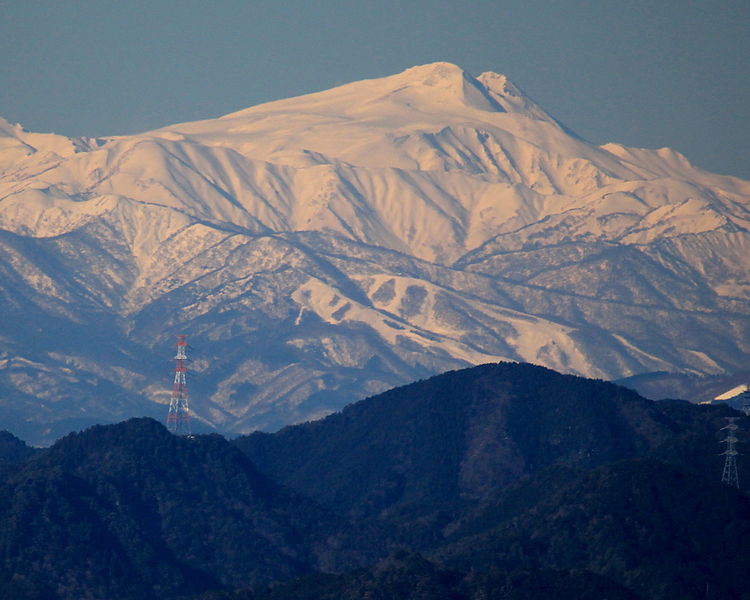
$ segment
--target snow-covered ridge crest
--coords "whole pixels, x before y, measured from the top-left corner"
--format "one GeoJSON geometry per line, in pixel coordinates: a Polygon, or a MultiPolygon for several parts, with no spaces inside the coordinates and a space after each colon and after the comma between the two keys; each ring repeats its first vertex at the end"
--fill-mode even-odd
{"type": "Polygon", "coordinates": [[[12,124],[0,116],[0,173],[3,173],[15,163],[23,158],[35,153],[50,154],[63,158],[82,151],[86,151],[99,144],[98,140],[87,138],[70,138],[52,133],[39,133],[29,132],[19,124],[12,124]]]}
{"type": "MultiPolygon", "coordinates": [[[[58,221],[73,214],[82,199],[118,196],[147,204],[170,207],[201,220],[251,231],[326,231],[434,261],[451,262],[495,237],[535,227],[540,218],[566,224],[581,235],[606,240],[645,239],[642,231],[655,225],[653,217],[675,211],[650,212],[663,204],[680,207],[685,200],[682,183],[658,184],[659,192],[639,196],[641,204],[613,199],[623,197],[623,188],[645,189],[639,182],[689,175],[690,165],[665,152],[645,154],[613,147],[599,148],[571,136],[503,76],[487,72],[476,79],[450,63],[417,66],[390,77],[353,83],[328,91],[262,105],[218,119],[177,125],[139,135],[111,139],[106,146],[85,152],[49,155],[42,166],[32,161],[25,170],[23,157],[13,163],[18,171],[0,180],[0,224],[9,230],[45,238],[73,228],[58,221]],[[52,212],[39,219],[20,218],[21,213],[52,212]],[[65,197],[73,204],[63,208],[65,197]]],[[[697,224],[683,217],[657,226],[668,236],[714,230],[719,221],[696,214],[697,224]]],[[[709,189],[721,188],[733,200],[743,198],[721,179],[693,170],[693,179],[709,189]]],[[[732,211],[730,220],[741,227],[747,216],[724,201],[722,209],[732,211]]],[[[722,194],[711,194],[704,203],[721,203],[722,194]]]]}
{"type": "MultiPolygon", "coordinates": [[[[275,426],[323,414],[357,397],[434,372],[481,361],[525,360],[584,375],[611,378],[652,371],[719,373],[739,368],[750,352],[750,182],[700,171],[675,151],[593,145],[572,134],[503,75],[488,72],[475,77],[450,63],[436,63],[311,94],[263,104],[216,119],[172,125],[146,133],[88,142],[26,131],[1,121],[0,125],[0,297],[12,318],[0,322],[0,342],[29,353],[30,364],[43,364],[50,389],[67,389],[70,365],[80,365],[92,382],[102,376],[124,396],[164,400],[158,374],[136,359],[167,343],[174,332],[190,331],[203,349],[200,418],[233,430],[275,426]],[[59,328],[61,320],[75,329],[104,332],[110,352],[106,368],[87,344],[42,356],[20,323],[50,323],[59,328]],[[119,359],[124,377],[108,367],[119,359]]],[[[0,370],[0,385],[25,399],[41,393],[32,374],[0,370]]]]}
{"type": "MultiPolygon", "coordinates": [[[[176,125],[143,134],[110,139],[104,147],[89,146],[61,136],[27,133],[19,126],[2,123],[13,165],[0,181],[0,225],[10,231],[41,237],[55,236],[89,222],[75,216],[76,211],[93,214],[82,201],[121,197],[148,205],[169,207],[206,222],[253,232],[324,231],[447,264],[496,238],[514,249],[535,232],[572,231],[582,239],[642,243],[647,240],[746,226],[747,184],[695,170],[683,157],[665,149],[651,152],[611,145],[600,148],[570,135],[502,75],[487,72],[476,79],[455,65],[442,62],[413,67],[393,76],[348,84],[331,90],[261,105],[218,119],[176,125]]],[[[569,238],[553,235],[545,243],[569,238]]],[[[93,206],[111,206],[98,200],[93,206]]]]}

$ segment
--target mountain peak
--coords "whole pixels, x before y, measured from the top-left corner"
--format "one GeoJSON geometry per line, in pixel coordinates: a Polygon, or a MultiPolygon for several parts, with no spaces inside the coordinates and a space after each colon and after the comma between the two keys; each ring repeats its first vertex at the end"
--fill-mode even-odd
{"type": "Polygon", "coordinates": [[[538,120],[557,122],[554,118],[537,104],[519,88],[505,75],[489,71],[481,74],[477,79],[478,83],[484,87],[489,95],[508,113],[520,113],[528,117],[538,120]]]}
{"type": "MultiPolygon", "coordinates": [[[[268,111],[285,112],[357,116],[389,115],[407,116],[407,120],[413,120],[413,113],[448,115],[459,115],[468,119],[466,109],[488,113],[518,113],[531,119],[555,122],[553,118],[540,108],[504,75],[492,72],[485,72],[478,79],[459,66],[449,62],[440,61],[411,67],[399,73],[379,78],[356,81],[322,91],[254,106],[225,115],[221,119],[249,118],[268,111]]],[[[472,113],[474,119],[479,115],[472,113]]]]}
{"type": "Polygon", "coordinates": [[[412,67],[396,75],[379,80],[384,84],[392,84],[392,89],[387,97],[400,105],[430,110],[430,106],[437,105],[441,111],[450,105],[470,108],[492,112],[505,112],[504,107],[493,98],[483,84],[459,66],[446,62],[436,62],[412,67]]]}
{"type": "Polygon", "coordinates": [[[390,97],[408,97],[407,103],[411,104],[415,99],[411,96],[416,92],[419,96],[420,105],[424,106],[425,96],[440,103],[443,110],[446,103],[457,102],[462,106],[492,112],[516,113],[532,119],[557,123],[554,118],[532,100],[505,75],[490,71],[482,73],[479,77],[475,77],[457,65],[447,62],[436,62],[412,67],[396,75],[386,78],[382,81],[390,80],[397,84],[390,97]]]}
{"type": "Polygon", "coordinates": [[[450,86],[458,83],[462,83],[463,79],[471,76],[458,66],[452,63],[440,61],[416,66],[409,68],[396,76],[400,78],[407,78],[413,82],[429,86],[442,87],[450,86]]]}
{"type": "Polygon", "coordinates": [[[481,74],[477,79],[489,90],[502,95],[519,96],[523,95],[517,87],[508,79],[506,75],[490,71],[488,71],[481,74]]]}

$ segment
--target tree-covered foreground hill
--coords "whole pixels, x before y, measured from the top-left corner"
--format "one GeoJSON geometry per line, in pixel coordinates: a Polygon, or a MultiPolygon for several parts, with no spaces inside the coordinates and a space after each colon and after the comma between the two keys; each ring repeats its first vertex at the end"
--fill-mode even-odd
{"type": "MultiPolygon", "coordinates": [[[[0,440],[0,597],[40,599],[105,598],[227,598],[231,599],[436,598],[750,598],[745,576],[750,567],[750,501],[744,492],[721,484],[721,429],[731,409],[691,405],[680,401],[651,402],[620,386],[564,375],[533,365],[500,363],[447,373],[363,400],[323,420],[228,441],[216,434],[179,439],[151,419],[135,419],[66,436],[50,448],[34,451],[9,436],[0,440]]],[[[750,420],[740,418],[740,452],[746,443],[750,420]]],[[[750,464],[740,456],[740,476],[750,474],[750,464]]]]}

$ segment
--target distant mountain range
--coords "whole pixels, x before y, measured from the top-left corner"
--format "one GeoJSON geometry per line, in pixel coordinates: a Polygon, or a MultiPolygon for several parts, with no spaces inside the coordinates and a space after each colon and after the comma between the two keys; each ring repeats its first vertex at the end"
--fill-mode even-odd
{"type": "Polygon", "coordinates": [[[0,121],[0,419],[11,429],[38,443],[83,425],[143,414],[163,418],[168,403],[173,335],[184,332],[192,346],[192,407],[204,427],[242,433],[317,418],[367,395],[445,370],[501,360],[529,361],[570,373],[612,379],[655,372],[707,375],[746,371],[750,348],[750,182],[700,171],[675,151],[591,145],[563,126],[503,76],[487,72],[476,78],[449,63],[435,63],[305,96],[260,105],[216,119],[175,125],[133,136],[83,140],[30,132],[0,121]]]}
{"type": "Polygon", "coordinates": [[[746,577],[750,564],[750,501],[748,494],[750,420],[724,406],[700,406],[681,401],[652,402],[613,384],[566,375],[528,364],[503,363],[450,372],[375,396],[317,422],[288,427],[275,434],[255,433],[230,442],[215,434],[176,438],[151,419],[136,419],[70,434],[49,448],[33,451],[7,433],[0,436],[0,597],[30,600],[66,600],[74,598],[244,600],[353,600],[366,597],[428,600],[533,599],[747,599],[746,577]],[[730,415],[738,416],[740,490],[722,484],[721,429],[730,415]]]}

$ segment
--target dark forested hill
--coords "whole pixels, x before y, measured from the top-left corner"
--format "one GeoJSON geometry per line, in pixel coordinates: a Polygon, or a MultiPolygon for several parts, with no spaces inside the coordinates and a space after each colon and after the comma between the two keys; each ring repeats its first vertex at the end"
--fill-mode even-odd
{"type": "Polygon", "coordinates": [[[712,598],[740,598],[750,593],[744,573],[750,569],[749,543],[741,540],[750,539],[750,499],[735,489],[677,469],[663,462],[648,458],[617,462],[579,473],[547,474],[521,482],[499,502],[483,507],[456,527],[449,537],[456,541],[445,543],[435,556],[453,567],[480,570],[501,564],[514,567],[585,570],[609,577],[650,598],[704,598],[708,589],[712,598]]]}
{"type": "Polygon", "coordinates": [[[227,592],[211,592],[201,596],[199,600],[359,600],[363,599],[384,600],[584,600],[638,600],[639,596],[611,579],[585,571],[571,571],[543,569],[504,571],[495,569],[489,571],[466,573],[438,565],[417,554],[401,551],[369,568],[338,575],[330,574],[317,574],[303,577],[297,580],[251,591],[227,592]]]}
{"type": "Polygon", "coordinates": [[[0,464],[4,463],[9,464],[16,464],[24,461],[34,453],[34,449],[30,447],[24,442],[9,432],[7,431],[0,431],[0,464]]]}
{"type": "MultiPolygon", "coordinates": [[[[742,587],[736,552],[750,550],[750,535],[743,538],[749,516],[747,497],[720,484],[723,457],[719,455],[724,417],[735,413],[724,406],[698,406],[678,401],[652,402],[614,384],[564,375],[533,365],[503,363],[448,373],[370,398],[324,420],[283,429],[275,434],[256,433],[234,441],[265,473],[333,509],[383,524],[395,539],[461,569],[560,569],[564,572],[580,570],[606,576],[650,598],[703,597],[707,585],[717,597],[736,597],[742,587]],[[691,575],[682,574],[688,564],[691,575]]],[[[750,466],[741,455],[740,472],[750,466]]]]}
{"type": "Polygon", "coordinates": [[[218,435],[179,438],[172,435],[161,425],[151,419],[135,419],[116,425],[95,427],[79,434],[71,434],[26,462],[21,469],[9,476],[0,490],[0,546],[2,571],[0,597],[35,598],[163,598],[223,586],[246,586],[289,577],[330,565],[328,543],[339,546],[338,554],[348,555],[342,524],[332,515],[302,497],[286,491],[258,471],[243,454],[218,435]]]}
{"type": "Polygon", "coordinates": [[[275,434],[256,433],[234,441],[261,470],[293,488],[343,512],[361,516],[371,516],[390,507],[417,504],[441,504],[467,500],[486,500],[515,480],[554,464],[583,469],[647,453],[705,420],[695,407],[665,409],[627,389],[605,382],[564,375],[530,364],[503,363],[450,372],[387,392],[351,406],[323,420],[286,428],[275,434]]]}
{"type": "Polygon", "coordinates": [[[652,402],[614,384],[563,375],[533,365],[501,363],[451,372],[367,399],[323,420],[228,441],[217,435],[175,437],[153,419],[135,419],[66,436],[48,449],[33,451],[11,436],[0,436],[0,456],[7,456],[0,480],[0,597],[38,600],[176,598],[277,600],[374,597],[378,599],[595,598],[750,598],[744,583],[750,564],[750,504],[745,492],[721,484],[723,417],[738,415],[741,483],[746,490],[750,466],[746,461],[750,421],[726,407],[697,406],[678,401],[652,402]]]}
{"type": "Polygon", "coordinates": [[[21,467],[18,466],[34,454],[35,449],[31,447],[11,433],[7,431],[0,431],[0,481],[6,479],[12,473],[21,467]]]}

